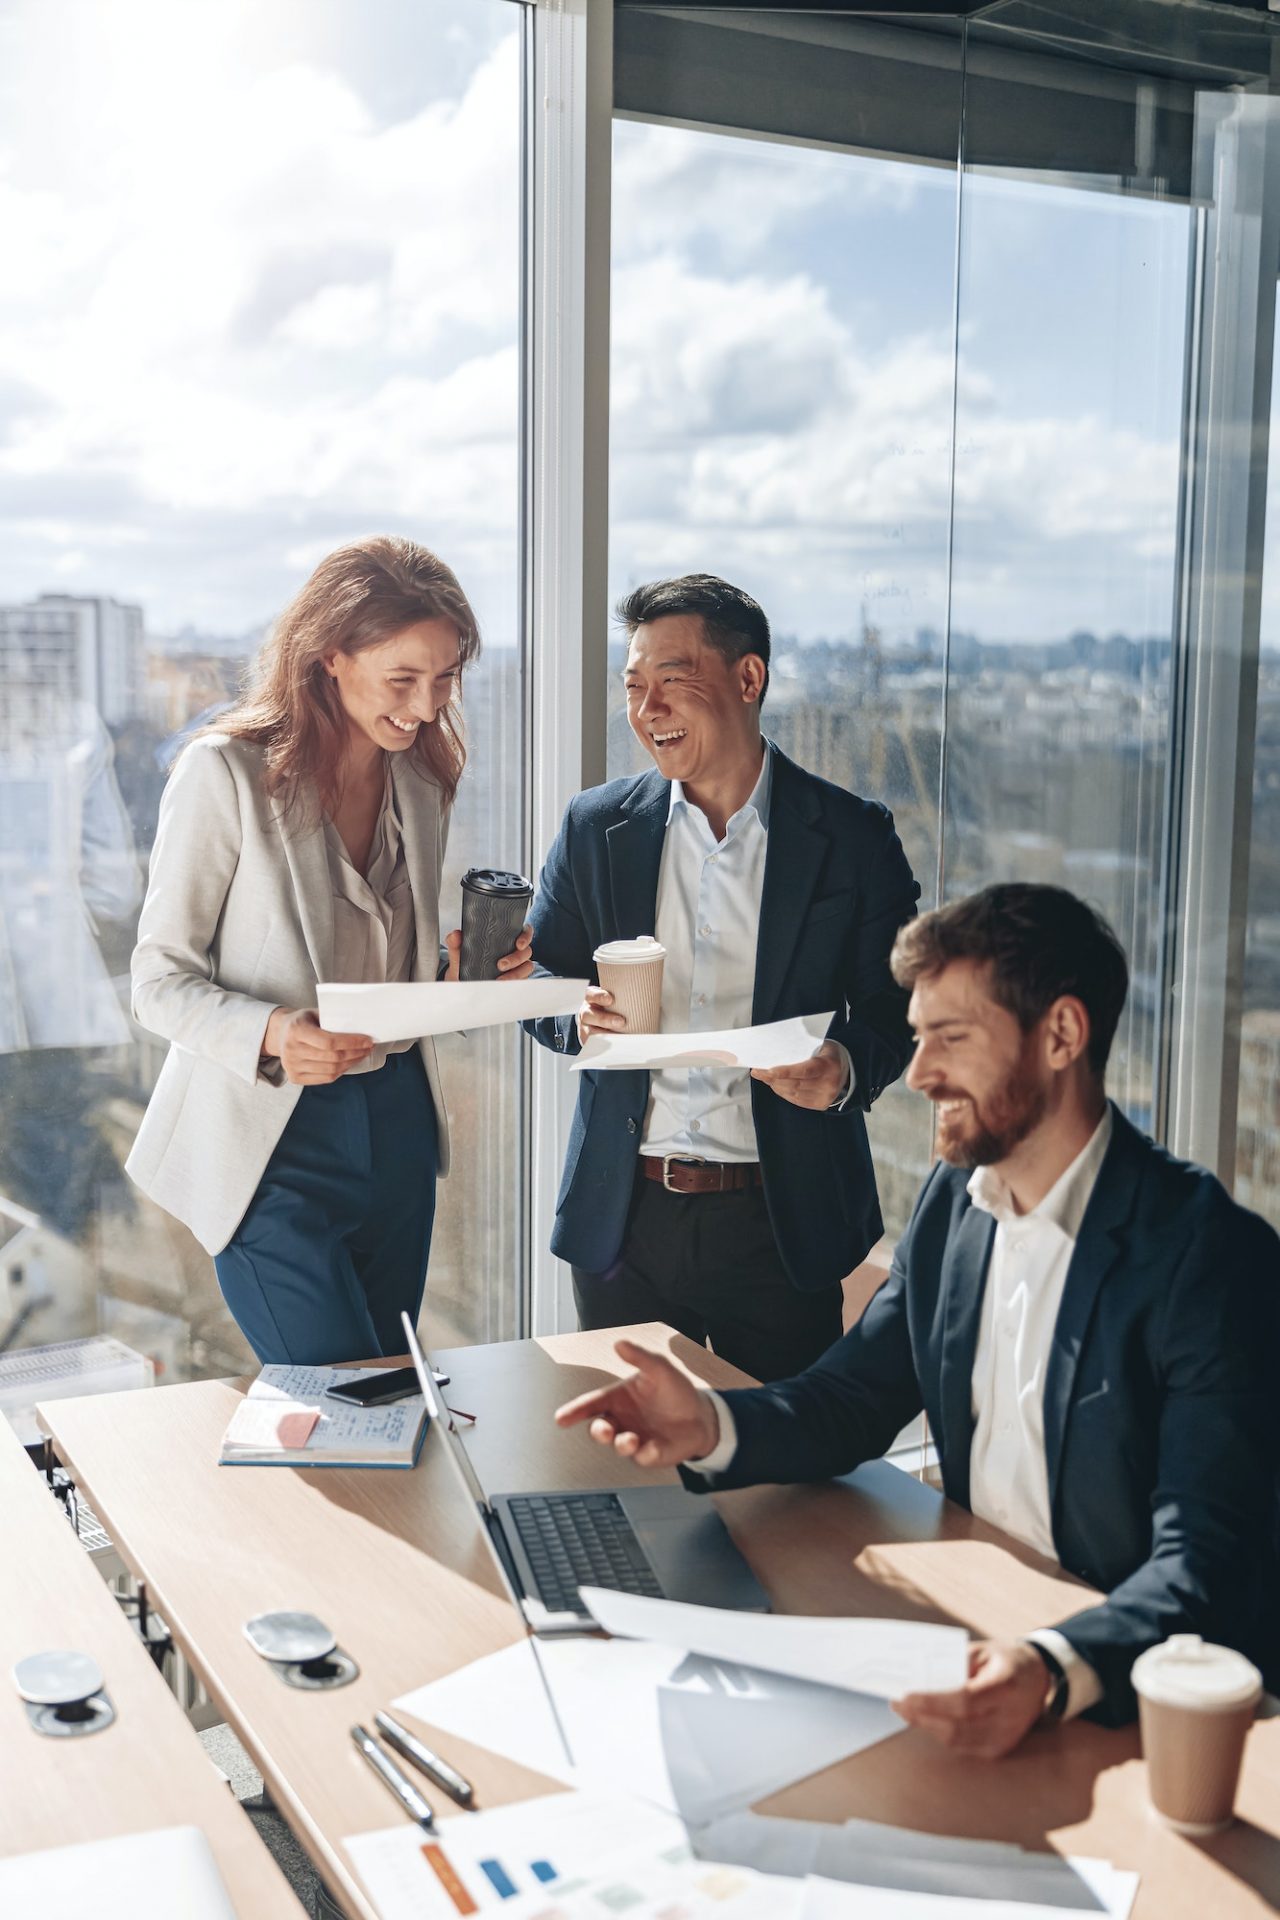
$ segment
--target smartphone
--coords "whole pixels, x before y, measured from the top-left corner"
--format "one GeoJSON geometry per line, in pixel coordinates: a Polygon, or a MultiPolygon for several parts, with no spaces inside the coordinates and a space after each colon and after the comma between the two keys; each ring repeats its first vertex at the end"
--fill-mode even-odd
{"type": "Polygon", "coordinates": [[[326,1389],[327,1396],[361,1407],[372,1407],[392,1402],[420,1392],[415,1368],[407,1367],[384,1372],[371,1373],[355,1372],[349,1381],[326,1389]]]}

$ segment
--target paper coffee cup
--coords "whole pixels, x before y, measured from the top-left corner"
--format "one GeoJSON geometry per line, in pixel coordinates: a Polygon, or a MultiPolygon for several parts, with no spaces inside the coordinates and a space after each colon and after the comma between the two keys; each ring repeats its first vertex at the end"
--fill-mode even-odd
{"type": "Polygon", "coordinates": [[[625,1015],[628,1033],[652,1033],[660,1030],[661,1000],[665,947],[652,936],[642,936],[635,939],[610,941],[596,948],[593,956],[599,981],[613,996],[612,1011],[625,1015]]]}
{"type": "Polygon", "coordinates": [[[1256,1667],[1236,1651],[1205,1642],[1197,1635],[1177,1635],[1143,1653],[1134,1663],[1131,1677],[1139,1702],[1141,1733],[1152,1804],[1162,1819],[1179,1832],[1197,1836],[1216,1832],[1231,1822],[1245,1737],[1262,1694],[1262,1678],[1256,1667]]]}

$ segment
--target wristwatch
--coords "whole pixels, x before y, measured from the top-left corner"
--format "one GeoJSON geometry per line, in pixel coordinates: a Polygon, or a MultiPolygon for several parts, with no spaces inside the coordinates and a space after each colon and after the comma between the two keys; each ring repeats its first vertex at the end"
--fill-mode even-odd
{"type": "Polygon", "coordinates": [[[1045,1666],[1049,1684],[1041,1716],[1043,1720],[1055,1721],[1063,1718],[1069,1695],[1069,1679],[1066,1670],[1054,1654],[1037,1641],[1028,1641],[1045,1666]]]}

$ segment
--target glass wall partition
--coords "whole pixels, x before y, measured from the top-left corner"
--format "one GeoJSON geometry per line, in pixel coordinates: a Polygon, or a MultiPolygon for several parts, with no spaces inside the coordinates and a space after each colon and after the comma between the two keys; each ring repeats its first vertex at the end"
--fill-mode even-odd
{"type": "MultiPolygon", "coordinates": [[[[0,1348],[108,1331],[152,1357],[168,1379],[238,1370],[250,1355],[220,1301],[210,1261],[187,1232],[130,1187],[122,1167],[165,1049],[128,1020],[128,963],[165,771],[193,730],[228,702],[270,621],[326,550],[375,530],[420,538],[453,564],[478,610],[487,647],[464,692],[471,761],[453,820],[441,922],[458,924],[458,875],[468,863],[522,864],[518,499],[522,9],[508,0],[382,0],[262,9],[227,0],[171,11],[137,0],[104,11],[84,0],[52,12],[31,0],[2,0],[0,29],[0,518],[0,1348]]],[[[433,1340],[496,1337],[517,1324],[520,1041],[510,1034],[441,1047],[453,1122],[454,1176],[442,1185],[425,1318],[433,1340]]]]}
{"type": "MultiPolygon", "coordinates": [[[[930,118],[913,115],[913,39],[835,19],[795,22],[740,15],[716,25],[619,15],[619,102],[636,116],[678,87],[726,122],[692,128],[625,116],[615,121],[610,579],[614,597],[643,581],[700,570],[724,576],[757,597],[772,622],[774,662],[762,719],[765,733],[806,769],[889,806],[927,904],[934,900],[939,858],[938,798],[948,566],[959,45],[943,39],[927,43],[930,118]],[[747,138],[730,130],[748,109],[813,109],[815,77],[826,67],[821,114],[798,119],[790,138],[747,138]],[[869,60],[886,85],[876,151],[859,138],[869,60]]],[[[875,1104],[870,1123],[885,1220],[900,1232],[930,1159],[929,1109],[898,1085],[875,1104]]],[[[651,764],[628,728],[620,678],[626,640],[615,630],[610,642],[609,775],[651,764]]]]}
{"type": "MultiPolygon", "coordinates": [[[[1057,881],[1097,904],[1131,957],[1132,991],[1112,1058],[1110,1090],[1137,1123],[1240,1184],[1241,1198],[1273,1210],[1277,996],[1269,990],[1269,749],[1275,699],[1260,600],[1278,239],[1276,83],[1280,22],[1196,1],[1099,9],[1080,0],[1005,0],[958,16],[881,21],[735,12],[672,15],[624,0],[617,32],[611,573],[614,585],[700,567],[740,579],[772,614],[780,657],[765,727],[806,765],[892,806],[929,903],[1005,877],[1057,881]]],[[[872,1132],[890,1232],[899,1230],[931,1149],[927,1109],[899,1088],[876,1104],[872,1132]]],[[[609,735],[611,772],[635,763],[616,695],[609,735]]]]}

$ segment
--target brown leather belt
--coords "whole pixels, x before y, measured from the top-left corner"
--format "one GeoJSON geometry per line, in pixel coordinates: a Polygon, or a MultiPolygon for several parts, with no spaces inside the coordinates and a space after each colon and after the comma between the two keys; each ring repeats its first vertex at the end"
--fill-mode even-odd
{"type": "Polygon", "coordinates": [[[669,1156],[641,1156],[639,1164],[646,1179],[659,1183],[668,1191],[686,1195],[744,1191],[764,1184],[759,1163],[719,1163],[669,1156]]]}

